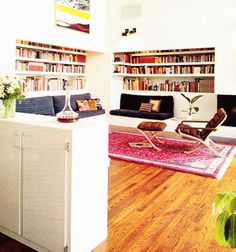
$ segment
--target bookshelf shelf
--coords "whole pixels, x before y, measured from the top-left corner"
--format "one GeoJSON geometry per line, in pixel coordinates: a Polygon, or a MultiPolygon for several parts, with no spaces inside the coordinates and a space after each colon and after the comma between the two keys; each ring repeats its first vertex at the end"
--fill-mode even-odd
{"type": "Polygon", "coordinates": [[[183,55],[200,54],[209,53],[213,53],[216,51],[213,49],[206,50],[204,49],[202,50],[188,49],[185,51],[181,51],[177,49],[178,50],[174,50],[167,52],[163,52],[159,51],[158,53],[158,51],[154,52],[134,53],[130,55],[133,56],[148,56],[152,55],[150,56],[167,55],[183,55]]]}
{"type": "Polygon", "coordinates": [[[208,48],[177,49],[171,50],[159,50],[132,52],[114,52],[113,70],[113,76],[123,77],[123,90],[141,90],[185,92],[199,92],[214,93],[215,49],[211,47],[208,48]]]}
{"type": "Polygon", "coordinates": [[[16,61],[23,62],[36,62],[51,63],[58,64],[73,65],[77,65],[86,66],[86,63],[82,62],[65,61],[61,61],[46,59],[38,59],[34,58],[20,57],[16,57],[16,61]]]}
{"type": "Polygon", "coordinates": [[[75,73],[59,72],[49,72],[33,71],[19,71],[21,70],[17,71],[16,72],[17,75],[30,76],[51,76],[55,77],[58,76],[62,77],[65,76],[63,77],[72,76],[83,76],[81,77],[87,76],[83,73],[75,73]]]}
{"type": "Polygon", "coordinates": [[[15,72],[16,74],[22,76],[25,80],[24,90],[28,92],[39,91],[63,90],[68,82],[72,87],[74,89],[84,89],[86,73],[85,74],[86,66],[86,52],[78,49],[54,45],[44,44],[30,41],[20,40],[16,40],[15,72]]]}
{"type": "MultiPolygon", "coordinates": [[[[24,44],[16,43],[16,48],[22,48],[36,50],[48,51],[60,53],[75,54],[75,55],[79,54],[82,55],[86,55],[86,52],[81,50],[76,49],[72,50],[68,49],[59,49],[51,48],[52,46],[44,44],[40,44],[43,46],[37,46],[24,44]]],[[[21,42],[26,43],[32,43],[37,44],[39,43],[24,41],[21,42]]],[[[56,46],[59,48],[63,48],[65,47],[56,46]]]]}
{"type": "Polygon", "coordinates": [[[212,62],[188,62],[172,63],[136,63],[138,64],[133,63],[117,62],[113,62],[113,65],[117,65],[132,66],[178,66],[191,65],[195,66],[194,65],[198,66],[199,65],[213,65],[216,63],[212,62]]]}
{"type": "Polygon", "coordinates": [[[157,77],[164,77],[173,78],[180,77],[178,78],[187,77],[193,77],[197,78],[206,77],[214,77],[214,74],[133,74],[117,73],[113,73],[113,76],[128,77],[148,77],[152,78],[157,77]]]}

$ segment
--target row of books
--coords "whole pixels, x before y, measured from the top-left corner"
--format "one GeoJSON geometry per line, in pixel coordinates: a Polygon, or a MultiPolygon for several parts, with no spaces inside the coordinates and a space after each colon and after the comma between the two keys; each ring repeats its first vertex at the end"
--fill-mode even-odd
{"type": "Polygon", "coordinates": [[[191,66],[139,66],[135,67],[133,66],[129,66],[117,65],[119,66],[115,66],[114,74],[115,73],[134,74],[213,74],[214,72],[214,65],[191,66]]]}
{"type": "Polygon", "coordinates": [[[122,62],[131,63],[131,57],[130,53],[115,53],[114,56],[114,62],[122,62]]]}
{"type": "Polygon", "coordinates": [[[123,85],[123,89],[126,90],[145,90],[162,91],[183,92],[197,92],[210,93],[214,93],[214,80],[212,79],[197,79],[194,81],[175,81],[169,82],[171,81],[167,80],[163,83],[155,84],[148,78],[141,79],[137,78],[124,78],[123,85]]]}
{"type": "MultiPolygon", "coordinates": [[[[33,77],[26,77],[23,87],[23,90],[26,92],[39,91],[50,91],[65,90],[65,88],[68,84],[68,80],[61,78],[51,78],[39,77],[35,76],[33,77]]],[[[71,82],[69,84],[73,90],[79,90],[84,88],[84,84],[85,80],[80,78],[76,78],[71,82]]]]}
{"type": "Polygon", "coordinates": [[[50,49],[63,50],[67,51],[71,51],[81,53],[79,52],[85,53],[85,51],[83,50],[78,49],[74,48],[64,47],[63,46],[49,45],[47,44],[34,42],[22,40],[16,40],[16,43],[19,45],[24,45],[22,46],[26,45],[29,46],[40,47],[50,49]]]}
{"type": "Polygon", "coordinates": [[[150,53],[154,54],[152,53],[170,53],[168,54],[181,52],[179,53],[188,52],[195,52],[208,51],[208,50],[212,51],[215,49],[212,47],[209,47],[205,48],[191,48],[175,49],[171,49],[155,50],[150,50],[140,51],[132,52],[132,54],[133,54],[137,53],[136,54],[146,53],[146,54],[150,53]]]}
{"type": "Polygon", "coordinates": [[[49,72],[68,73],[84,73],[85,71],[85,66],[72,65],[62,64],[43,63],[39,62],[26,62],[16,61],[16,70],[21,71],[32,71],[49,72]]]}
{"type": "Polygon", "coordinates": [[[195,55],[181,55],[175,56],[177,55],[159,56],[145,56],[131,57],[131,62],[129,62],[135,64],[144,63],[176,63],[199,62],[214,62],[215,60],[215,55],[213,54],[197,54],[195,55]]]}
{"type": "Polygon", "coordinates": [[[65,53],[51,52],[38,50],[34,50],[22,48],[17,48],[16,51],[16,57],[23,57],[35,59],[50,60],[64,61],[77,62],[82,62],[82,63],[86,62],[86,56],[84,55],[67,54],[65,53]]]}

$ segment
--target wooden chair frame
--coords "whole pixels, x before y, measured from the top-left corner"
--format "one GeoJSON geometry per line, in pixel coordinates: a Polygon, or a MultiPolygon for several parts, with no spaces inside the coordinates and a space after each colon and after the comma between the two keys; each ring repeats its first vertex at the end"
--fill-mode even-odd
{"type": "Polygon", "coordinates": [[[158,142],[163,144],[163,143],[157,136],[157,134],[161,132],[162,131],[156,131],[144,130],[138,129],[141,134],[142,132],[142,134],[151,145],[154,149],[158,150],[158,151],[162,149],[158,147],[151,141],[153,138],[157,138],[156,139],[158,142]],[[145,132],[149,132],[150,133],[150,137],[147,133],[145,132]]]}
{"type": "MultiPolygon", "coordinates": [[[[195,136],[183,133],[179,128],[177,131],[181,136],[182,136],[196,141],[197,143],[195,147],[192,150],[186,151],[183,152],[189,154],[196,151],[203,145],[210,149],[214,154],[215,156],[220,157],[225,157],[219,153],[213,148],[218,146],[215,142],[210,139],[210,137],[223,123],[226,119],[227,117],[226,113],[224,117],[220,122],[219,122],[215,128],[205,127],[191,127],[189,124],[189,129],[193,129],[209,131],[209,132],[206,138],[204,139],[199,138],[195,136]]],[[[192,121],[188,120],[184,120],[180,123],[183,124],[187,123],[186,122],[190,124],[199,123],[207,123],[210,121],[196,121],[198,120],[192,121]]],[[[186,124],[185,129],[187,129],[188,128],[186,124]]]]}

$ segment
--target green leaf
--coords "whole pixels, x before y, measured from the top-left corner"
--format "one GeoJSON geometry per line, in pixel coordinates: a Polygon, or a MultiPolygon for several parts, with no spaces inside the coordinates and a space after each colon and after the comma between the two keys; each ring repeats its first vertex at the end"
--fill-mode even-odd
{"type": "Polygon", "coordinates": [[[220,245],[224,245],[227,244],[227,240],[225,236],[225,227],[228,219],[230,215],[227,211],[224,211],[218,216],[216,224],[215,236],[217,241],[220,245]]]}
{"type": "Polygon", "coordinates": [[[189,98],[182,93],[181,94],[190,104],[190,98],[189,98]]]}
{"type": "Polygon", "coordinates": [[[224,199],[225,193],[218,193],[215,200],[212,205],[212,211],[213,215],[217,212],[221,213],[223,211],[224,205],[223,206],[222,201],[223,197],[224,199]]]}
{"type": "Polygon", "coordinates": [[[236,197],[232,199],[230,203],[230,210],[233,214],[236,210],[236,197]]]}
{"type": "Polygon", "coordinates": [[[213,215],[217,210],[219,213],[219,214],[226,209],[228,209],[230,212],[230,206],[231,202],[235,197],[236,199],[236,193],[234,192],[228,192],[226,193],[218,193],[216,198],[214,202],[213,201],[212,209],[213,215]]]}
{"type": "Polygon", "coordinates": [[[194,97],[193,97],[190,102],[192,104],[197,101],[197,100],[203,96],[204,95],[198,95],[194,97]]]}
{"type": "Polygon", "coordinates": [[[236,216],[235,214],[231,214],[233,215],[230,215],[227,222],[229,223],[228,237],[227,241],[231,248],[236,248],[236,216]]]}

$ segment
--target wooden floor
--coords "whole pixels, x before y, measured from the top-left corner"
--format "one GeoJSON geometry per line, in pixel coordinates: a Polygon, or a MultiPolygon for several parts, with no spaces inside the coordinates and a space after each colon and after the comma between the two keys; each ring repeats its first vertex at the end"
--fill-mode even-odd
{"type": "Polygon", "coordinates": [[[0,252],[36,252],[36,251],[14,240],[6,236],[1,233],[0,234],[0,252]]]}
{"type": "Polygon", "coordinates": [[[225,175],[221,181],[190,174],[172,171],[151,166],[115,160],[111,160],[111,165],[109,171],[109,184],[108,239],[96,248],[93,252],[173,252],[177,251],[190,252],[194,251],[201,252],[232,251],[230,248],[218,246],[214,238],[214,234],[216,217],[211,215],[211,206],[218,192],[231,191],[236,191],[236,158],[235,156],[225,175]]]}
{"type": "MultiPolygon", "coordinates": [[[[108,239],[100,244],[93,252],[173,252],[177,251],[190,252],[205,252],[232,251],[231,249],[219,246],[215,241],[214,237],[215,223],[216,217],[211,215],[211,205],[218,192],[232,191],[236,191],[236,158],[235,156],[222,180],[218,181],[214,179],[178,172],[162,169],[152,166],[133,163],[115,160],[111,160],[111,165],[109,169],[109,191],[108,230],[108,239]]],[[[18,249],[21,245],[12,246],[10,250],[4,250],[4,241],[0,234],[0,252],[30,252],[31,250],[18,249]]],[[[125,129],[116,127],[117,131],[125,129]]],[[[126,128],[125,130],[132,131],[136,130],[126,128]]]]}

